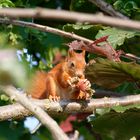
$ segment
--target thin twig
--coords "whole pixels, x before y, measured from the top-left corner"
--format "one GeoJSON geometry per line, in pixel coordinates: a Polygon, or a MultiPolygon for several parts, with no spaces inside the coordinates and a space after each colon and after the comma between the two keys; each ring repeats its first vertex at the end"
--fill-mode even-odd
{"type": "Polygon", "coordinates": [[[120,93],[107,90],[104,90],[96,89],[94,95],[94,97],[98,98],[109,97],[122,97],[128,95],[125,93],[120,93]]]}
{"type": "Polygon", "coordinates": [[[140,57],[135,56],[134,54],[126,53],[127,54],[122,54],[121,56],[129,59],[134,60],[140,63],[140,57]]]}
{"type": "Polygon", "coordinates": [[[101,9],[103,11],[112,16],[113,16],[124,19],[128,19],[129,18],[125,16],[119,12],[113,9],[113,8],[110,4],[105,2],[106,1],[100,0],[88,0],[91,2],[101,9]]]}
{"type": "Polygon", "coordinates": [[[21,104],[23,106],[32,112],[40,121],[43,125],[49,129],[52,134],[52,136],[54,139],[55,140],[69,140],[69,138],[67,136],[54,120],[40,107],[29,100],[25,95],[26,94],[23,94],[17,90],[13,87],[9,86],[4,87],[0,86],[1,90],[5,92],[9,97],[15,100],[21,104]]]}
{"type": "MultiPolygon", "coordinates": [[[[137,104],[140,104],[140,95],[131,95],[127,96],[111,98],[105,98],[86,100],[88,101],[82,100],[84,101],[78,100],[74,101],[70,100],[62,100],[59,102],[54,102],[47,100],[49,99],[42,100],[30,99],[30,102],[39,106],[45,110],[49,114],[53,116],[56,115],[62,115],[72,113],[93,113],[93,109],[94,110],[97,108],[110,108],[116,106],[125,106],[137,104]]],[[[32,114],[29,110],[25,108],[21,105],[17,103],[16,103],[12,105],[8,105],[0,107],[0,121],[5,121],[3,120],[22,118],[28,116],[32,114]]],[[[22,94],[19,91],[15,90],[14,91],[14,92],[18,92],[18,94],[22,94]]]]}
{"type": "Polygon", "coordinates": [[[31,28],[39,30],[44,32],[48,32],[63,36],[64,37],[71,38],[84,41],[85,42],[90,43],[94,42],[92,40],[82,37],[73,33],[66,32],[58,29],[47,26],[44,26],[42,25],[29,22],[19,21],[20,20],[15,20],[0,18],[0,23],[9,24],[11,24],[19,26],[31,28]]]}
{"type": "Polygon", "coordinates": [[[17,18],[15,17],[30,18],[38,18],[53,19],[57,19],[66,21],[66,20],[70,22],[70,21],[87,22],[96,24],[98,23],[107,25],[114,26],[122,28],[127,28],[131,29],[140,30],[140,22],[126,19],[123,19],[106,16],[101,15],[97,14],[88,14],[76,12],[67,11],[63,10],[59,10],[45,9],[39,8],[35,9],[31,9],[15,8],[1,8],[0,11],[0,16],[3,17],[10,17],[17,18]]]}

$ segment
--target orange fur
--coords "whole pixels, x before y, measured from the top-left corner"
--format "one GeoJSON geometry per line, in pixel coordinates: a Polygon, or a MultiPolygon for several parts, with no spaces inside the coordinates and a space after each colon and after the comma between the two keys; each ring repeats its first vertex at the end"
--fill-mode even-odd
{"type": "Polygon", "coordinates": [[[38,99],[43,98],[47,98],[45,97],[46,87],[46,83],[45,85],[46,81],[47,73],[42,71],[38,71],[35,76],[32,80],[31,82],[32,82],[30,87],[29,88],[28,92],[32,95],[33,98],[37,98],[38,99]]]}
{"type": "Polygon", "coordinates": [[[29,92],[33,98],[44,99],[44,98],[48,98],[53,100],[64,99],[79,99],[86,98],[84,93],[78,89],[74,88],[74,89],[69,85],[68,80],[73,77],[79,77],[80,79],[84,79],[84,71],[86,63],[85,60],[85,54],[84,50],[82,53],[77,53],[72,50],[69,50],[68,55],[68,56],[65,61],[60,63],[54,67],[51,71],[47,73],[45,72],[38,72],[36,73],[34,78],[33,79],[29,92]]]}

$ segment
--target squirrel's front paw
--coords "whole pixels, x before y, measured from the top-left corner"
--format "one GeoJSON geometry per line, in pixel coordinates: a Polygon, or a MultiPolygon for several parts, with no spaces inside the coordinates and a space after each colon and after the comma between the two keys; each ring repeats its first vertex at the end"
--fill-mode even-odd
{"type": "Polygon", "coordinates": [[[49,95],[48,99],[51,101],[59,101],[60,100],[60,96],[54,95],[49,95]]]}
{"type": "Polygon", "coordinates": [[[70,86],[74,88],[75,88],[77,82],[78,83],[79,82],[79,78],[77,77],[69,77],[67,81],[70,86]]]}

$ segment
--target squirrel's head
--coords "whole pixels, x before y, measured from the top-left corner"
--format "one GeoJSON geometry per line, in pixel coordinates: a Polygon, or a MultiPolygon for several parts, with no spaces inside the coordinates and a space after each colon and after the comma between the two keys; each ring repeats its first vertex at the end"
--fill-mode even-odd
{"type": "Polygon", "coordinates": [[[68,72],[71,76],[75,76],[80,78],[84,78],[84,72],[86,64],[85,59],[85,51],[80,52],[82,53],[77,53],[73,50],[69,50],[68,53],[68,55],[66,59],[68,67],[68,72]]]}

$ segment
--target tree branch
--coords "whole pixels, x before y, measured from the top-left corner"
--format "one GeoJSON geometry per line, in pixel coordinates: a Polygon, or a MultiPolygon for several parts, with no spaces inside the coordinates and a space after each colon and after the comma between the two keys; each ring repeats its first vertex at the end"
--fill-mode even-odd
{"type": "Polygon", "coordinates": [[[126,58],[137,61],[139,64],[140,62],[140,57],[138,57],[133,54],[128,53],[126,54],[125,54],[120,55],[125,58],[126,58]]]}
{"type": "MultiPolygon", "coordinates": [[[[125,106],[137,104],[140,104],[140,95],[130,95],[128,96],[119,97],[111,98],[107,98],[93,99],[85,101],[86,100],[80,101],[82,100],[62,100],[59,102],[54,102],[47,100],[49,99],[42,100],[30,99],[30,103],[31,102],[36,105],[39,106],[46,111],[47,111],[47,113],[53,116],[54,115],[61,115],[73,113],[93,113],[93,109],[94,110],[97,108],[110,108],[114,106],[125,106]]],[[[2,121],[10,119],[15,119],[22,118],[28,116],[32,114],[32,112],[25,108],[21,105],[18,103],[16,103],[12,105],[8,105],[0,107],[0,121],[2,121]]],[[[20,95],[23,94],[16,90],[15,89],[11,91],[11,88],[10,91],[4,90],[6,92],[15,92],[20,95]]],[[[24,106],[25,104],[23,100],[24,106]]]]}
{"type": "Polygon", "coordinates": [[[25,94],[23,94],[17,90],[13,87],[9,86],[4,87],[0,86],[1,90],[5,92],[9,97],[15,100],[20,103],[20,104],[26,108],[31,112],[32,112],[32,114],[36,116],[44,126],[48,128],[52,134],[52,136],[54,139],[55,140],[70,140],[67,136],[54,120],[40,107],[32,102],[27,98],[25,94]]]}
{"type": "MultiPolygon", "coordinates": [[[[95,42],[91,40],[75,34],[73,33],[67,32],[57,29],[47,26],[44,26],[42,25],[29,22],[22,21],[9,19],[0,18],[0,23],[7,24],[11,24],[19,26],[31,28],[39,30],[44,32],[48,32],[59,35],[65,37],[75,39],[82,41],[84,41],[86,43],[91,43],[95,42]]],[[[133,56],[133,59],[136,60],[137,60],[138,57],[137,57],[131,54],[123,54],[123,56],[128,57],[126,58],[132,59],[132,56],[133,56]]]]}
{"type": "Polygon", "coordinates": [[[140,30],[140,22],[136,21],[134,21],[126,19],[122,19],[106,16],[101,15],[97,14],[88,14],[76,12],[71,12],[63,10],[54,10],[39,8],[35,9],[31,9],[15,8],[1,8],[0,11],[0,16],[3,17],[11,17],[16,18],[20,17],[25,18],[40,18],[53,19],[57,19],[67,21],[65,20],[70,21],[87,22],[96,24],[98,23],[107,25],[114,26],[122,28],[127,28],[131,29],[140,30]]]}
{"type": "Polygon", "coordinates": [[[113,9],[113,8],[110,4],[105,2],[106,1],[100,0],[88,0],[91,2],[101,9],[103,11],[112,16],[113,16],[124,19],[128,19],[129,18],[125,16],[119,12],[113,9]]]}
{"type": "Polygon", "coordinates": [[[92,43],[93,41],[86,38],[80,36],[73,33],[66,32],[58,29],[53,28],[48,26],[44,26],[42,25],[29,22],[27,22],[16,20],[8,19],[0,18],[0,23],[9,24],[11,24],[19,26],[31,28],[39,30],[44,32],[48,32],[63,36],[64,37],[71,38],[79,40],[81,40],[88,43],[90,42],[92,43]]]}

